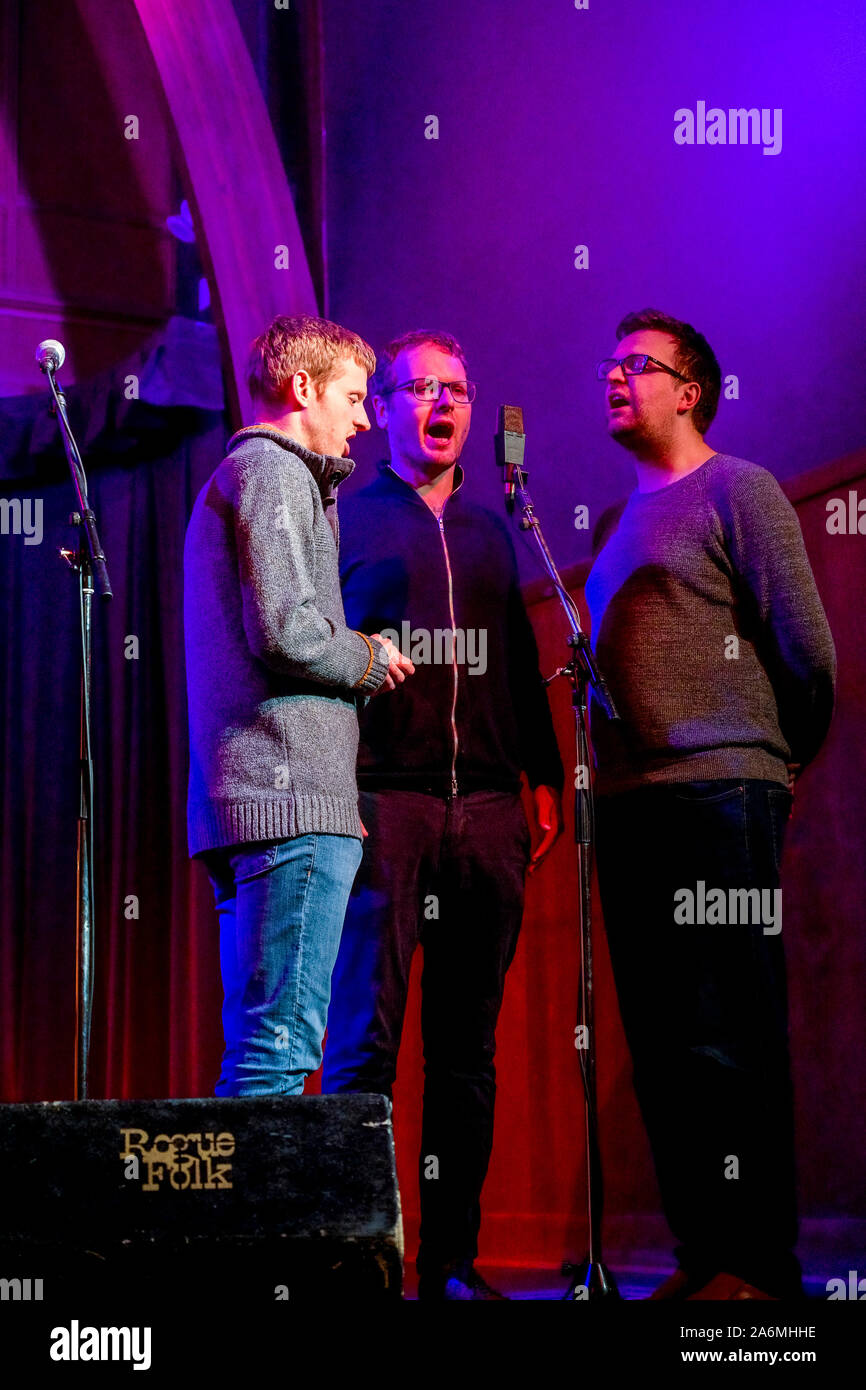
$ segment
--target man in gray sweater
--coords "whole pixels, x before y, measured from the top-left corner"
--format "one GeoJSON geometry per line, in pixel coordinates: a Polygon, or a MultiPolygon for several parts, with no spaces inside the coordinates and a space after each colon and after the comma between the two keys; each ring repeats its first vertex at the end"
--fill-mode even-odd
{"type": "Polygon", "coordinates": [[[369,427],[363,403],[376,358],[356,334],[325,320],[299,316],[277,318],[253,344],[247,380],[258,418],[231,438],[227,455],[203,488],[193,507],[184,553],[184,615],[190,737],[188,832],[190,855],[203,858],[213,887],[219,919],[225,1049],[216,1095],[297,1095],[321,1060],[331,981],[348,895],[362,854],[356,775],[359,700],[402,682],[415,668],[388,640],[349,630],[345,621],[338,577],[336,488],[355,466],[348,458],[350,438],[369,427]]]}
{"type": "Polygon", "coordinates": [[[613,722],[593,704],[592,731],[597,768],[598,871],[606,929],[623,1021],[667,1220],[677,1239],[678,1268],[652,1298],[745,1300],[800,1297],[792,1107],[779,867],[795,775],[817,752],[828,730],[834,699],[835,651],[795,513],[773,476],[760,466],[717,452],[703,440],[718,405],[721,372],[709,344],[690,325],[650,309],[626,318],[617,329],[618,349],[597,368],[606,390],[608,433],[634,456],[638,485],[625,504],[604,515],[597,529],[597,556],[586,585],[595,649],[621,718],[613,722]]]}

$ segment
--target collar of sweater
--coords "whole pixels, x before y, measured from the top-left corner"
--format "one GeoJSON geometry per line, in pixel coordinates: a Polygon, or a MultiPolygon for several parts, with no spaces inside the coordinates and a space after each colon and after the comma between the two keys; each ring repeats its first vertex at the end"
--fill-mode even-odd
{"type": "MultiPolygon", "coordinates": [[[[394,491],[412,494],[423,506],[427,505],[415,487],[404,479],[394,470],[390,460],[384,459],[379,461],[377,465],[380,483],[390,484],[394,491]]],[[[462,466],[458,463],[455,468],[454,477],[454,485],[446,501],[455,496],[463,484],[465,476],[462,466]]]]}
{"type": "Polygon", "coordinates": [[[354,470],[355,460],[319,454],[308,449],[286,433],[271,425],[265,424],[254,424],[238,430],[228,441],[227,452],[231,452],[238,444],[250,438],[259,437],[268,438],[301,459],[309,469],[323,493],[329,493],[354,470]]]}

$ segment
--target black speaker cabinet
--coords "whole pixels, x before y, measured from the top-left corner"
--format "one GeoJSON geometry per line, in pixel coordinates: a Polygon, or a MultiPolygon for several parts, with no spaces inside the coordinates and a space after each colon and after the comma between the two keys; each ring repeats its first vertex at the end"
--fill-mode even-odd
{"type": "Polygon", "coordinates": [[[403,1240],[389,1101],[373,1094],[276,1098],[91,1101],[0,1105],[0,1300],[55,1303],[86,1291],[102,1298],[120,1294],[172,1303],[193,1291],[213,1306],[231,1306],[239,1299],[261,1305],[332,1298],[401,1299],[403,1240]]]}

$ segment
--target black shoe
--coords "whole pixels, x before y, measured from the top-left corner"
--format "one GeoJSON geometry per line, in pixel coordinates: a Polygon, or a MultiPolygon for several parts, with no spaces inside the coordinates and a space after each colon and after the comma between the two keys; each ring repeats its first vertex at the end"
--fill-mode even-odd
{"type": "Polygon", "coordinates": [[[455,1262],[450,1263],[440,1270],[428,1272],[420,1276],[418,1287],[418,1301],[434,1301],[507,1300],[507,1296],[496,1290],[486,1282],[470,1262],[455,1262]]]}

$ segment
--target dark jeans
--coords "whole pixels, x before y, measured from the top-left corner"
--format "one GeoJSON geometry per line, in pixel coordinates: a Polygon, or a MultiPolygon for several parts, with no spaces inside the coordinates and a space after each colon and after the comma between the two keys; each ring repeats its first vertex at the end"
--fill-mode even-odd
{"type": "Polygon", "coordinates": [[[798,1295],[801,1269],[793,1253],[797,1232],[791,1079],[788,1049],[786,974],[783,935],[768,913],[755,922],[742,897],[732,900],[729,889],[767,889],[765,907],[773,901],[791,796],[780,784],[747,779],[655,786],[597,801],[597,843],[600,890],[621,1015],[633,1061],[634,1085],[649,1138],[667,1222],[680,1242],[676,1252],[681,1267],[709,1278],[723,1269],[781,1297],[798,1295]],[[683,922],[686,888],[700,901],[702,884],[705,898],[712,889],[724,889],[726,926],[683,922]]]}
{"type": "Polygon", "coordinates": [[[360,794],[360,812],[369,835],[348,907],[333,983],[322,1091],[372,1091],[391,1096],[404,1017],[412,956],[419,942],[424,952],[421,1019],[425,1062],[425,1079],[420,1160],[421,1240],[418,1268],[431,1270],[450,1260],[472,1260],[477,1254],[481,1194],[492,1145],[495,1093],[495,1032],[507,969],[515,952],[521,921],[530,836],[520,796],[492,791],[476,792],[449,800],[418,792],[385,791],[360,794]]]}

